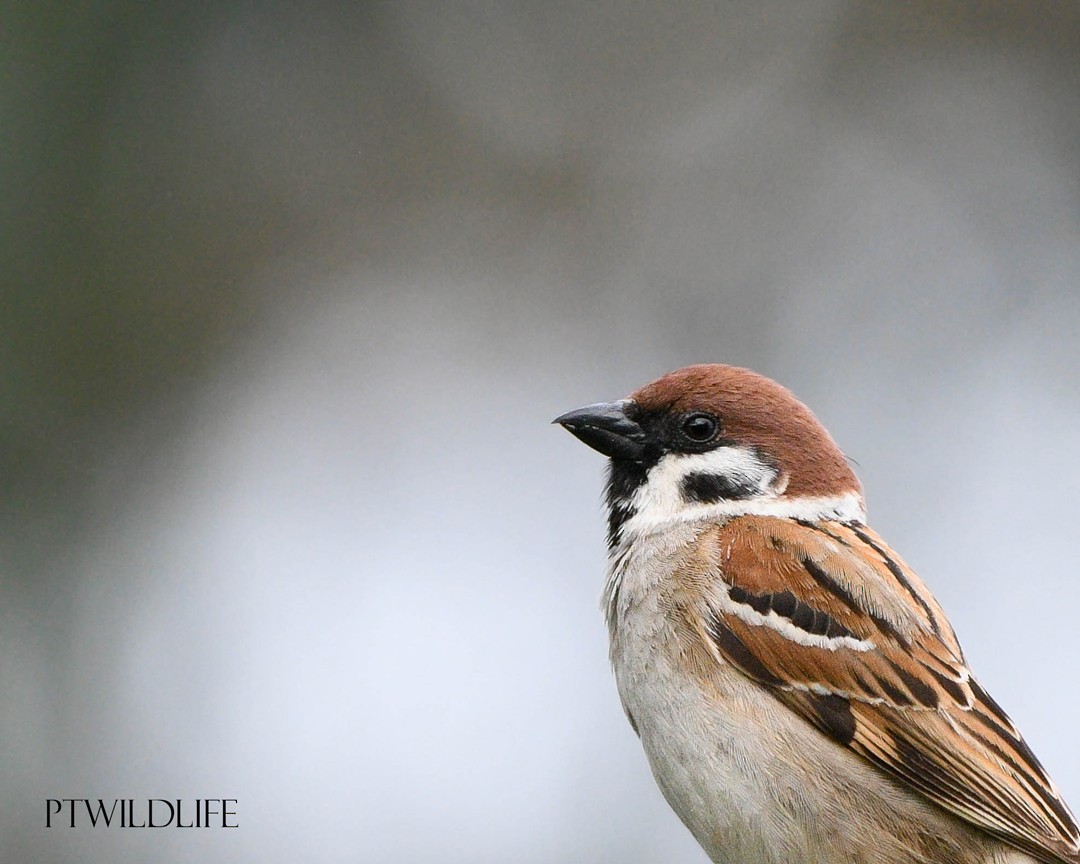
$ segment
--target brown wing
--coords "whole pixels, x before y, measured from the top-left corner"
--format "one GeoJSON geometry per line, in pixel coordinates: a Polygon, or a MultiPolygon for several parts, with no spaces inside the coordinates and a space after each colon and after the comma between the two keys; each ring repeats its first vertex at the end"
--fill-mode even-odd
{"type": "Polygon", "coordinates": [[[767,517],[747,516],[733,519],[700,536],[700,564],[721,576],[710,588],[710,616],[699,625],[720,654],[825,733],[959,817],[1046,862],[1080,862],[1080,830],[1056,788],[1011,721],[970,675],[955,637],[941,609],[919,579],[874,533],[860,524],[794,522],[767,517]]]}

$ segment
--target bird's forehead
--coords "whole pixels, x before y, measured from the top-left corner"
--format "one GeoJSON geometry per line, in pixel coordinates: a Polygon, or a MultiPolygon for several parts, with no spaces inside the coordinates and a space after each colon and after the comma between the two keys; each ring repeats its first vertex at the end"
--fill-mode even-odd
{"type": "Polygon", "coordinates": [[[717,364],[708,364],[686,367],[667,374],[632,393],[630,398],[645,412],[683,412],[696,410],[709,411],[729,422],[735,421],[742,425],[761,428],[775,427],[783,424],[787,415],[799,404],[792,394],[776,382],[745,369],[717,364]]]}

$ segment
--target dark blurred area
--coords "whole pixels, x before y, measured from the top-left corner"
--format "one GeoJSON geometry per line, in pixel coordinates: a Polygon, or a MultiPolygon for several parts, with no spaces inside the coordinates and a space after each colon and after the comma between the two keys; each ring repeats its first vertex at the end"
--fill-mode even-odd
{"type": "Polygon", "coordinates": [[[1080,806],[1079,700],[1070,682],[1079,649],[1073,510],[1080,484],[1080,5],[1048,2],[442,3],[9,3],[1,35],[6,73],[0,86],[0,270],[3,274],[0,593],[0,860],[17,862],[132,861],[642,862],[706,860],[660,798],[613,693],[597,601],[603,568],[600,461],[547,424],[565,409],[622,395],[667,370],[690,362],[736,362],[778,378],[809,403],[860,467],[873,523],[924,577],[947,608],[981,680],[1015,717],[1075,808],[1080,806]],[[231,831],[46,830],[45,798],[236,797],[241,828],[231,831]]]}

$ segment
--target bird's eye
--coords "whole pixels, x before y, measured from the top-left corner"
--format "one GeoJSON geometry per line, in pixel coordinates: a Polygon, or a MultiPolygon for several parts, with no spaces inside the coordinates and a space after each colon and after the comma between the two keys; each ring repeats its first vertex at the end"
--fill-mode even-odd
{"type": "Polygon", "coordinates": [[[692,441],[700,443],[707,442],[717,434],[718,424],[715,418],[707,414],[691,414],[682,422],[682,431],[692,441]]]}

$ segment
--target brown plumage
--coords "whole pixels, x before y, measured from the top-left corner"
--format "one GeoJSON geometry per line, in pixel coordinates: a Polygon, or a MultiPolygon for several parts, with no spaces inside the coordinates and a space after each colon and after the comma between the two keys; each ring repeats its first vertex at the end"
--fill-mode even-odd
{"type": "Polygon", "coordinates": [[[970,676],[959,645],[940,607],[918,577],[867,527],[826,522],[803,525],[787,520],[746,515],[705,529],[697,540],[699,555],[715,564],[716,579],[709,585],[706,619],[698,624],[709,635],[720,625],[728,632],[723,639],[709,637],[721,657],[767,687],[775,696],[826,734],[954,814],[1047,862],[1076,862],[1080,833],[1056,788],[1011,721],[970,676]],[[807,607],[837,622],[856,639],[874,647],[858,651],[833,641],[829,648],[798,645],[772,627],[749,623],[731,609],[733,587],[759,596],[787,592],[807,607]]]}

